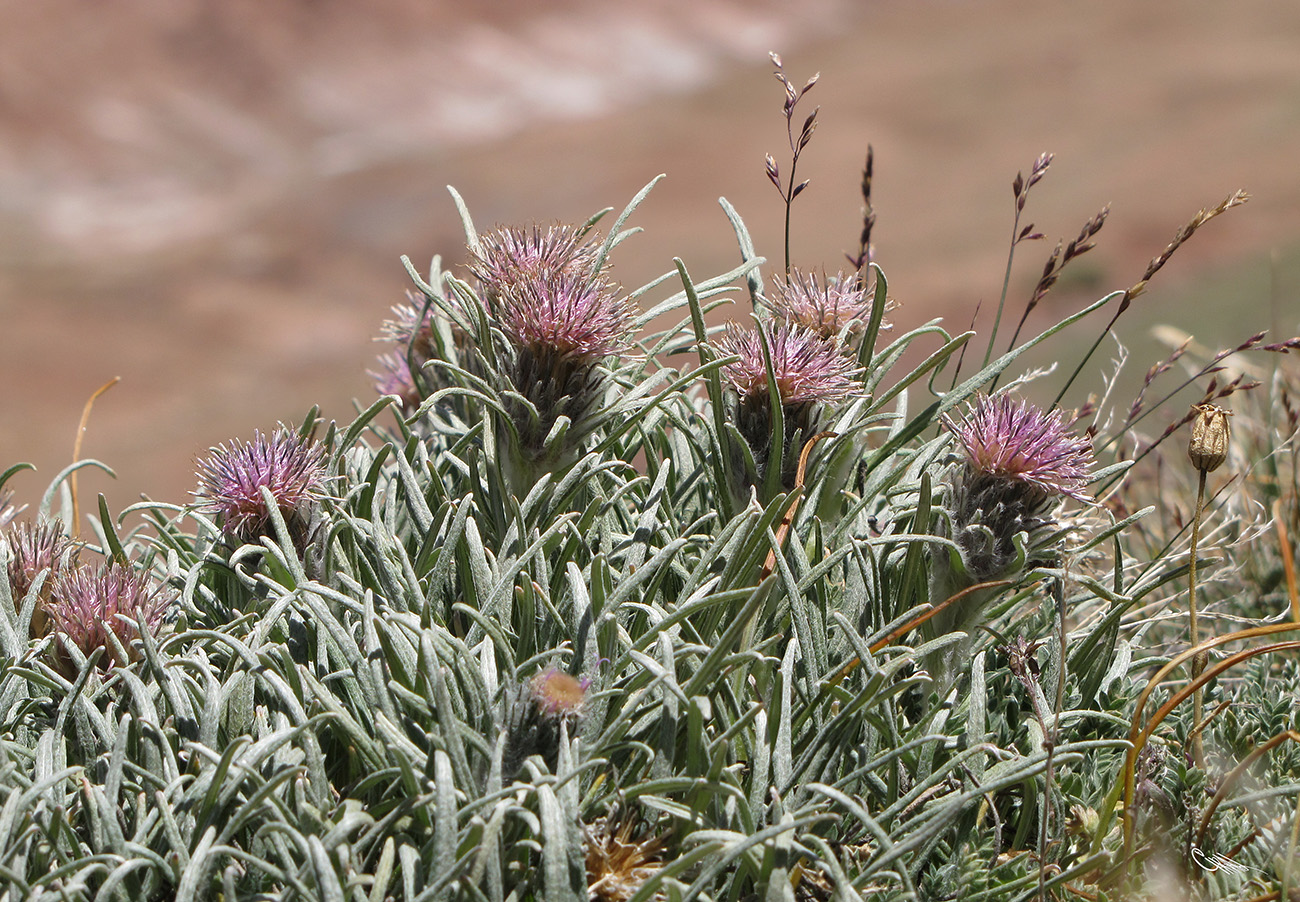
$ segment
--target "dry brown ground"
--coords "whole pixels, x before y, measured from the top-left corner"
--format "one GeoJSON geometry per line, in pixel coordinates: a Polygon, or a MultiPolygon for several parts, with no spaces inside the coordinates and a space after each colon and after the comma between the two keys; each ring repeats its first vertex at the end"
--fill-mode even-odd
{"type": "MultiPolygon", "coordinates": [[[[761,170],[765,151],[784,159],[780,96],[763,51],[780,48],[792,78],[823,73],[808,102],[821,104],[820,126],[801,167],[814,182],[795,207],[795,263],[834,270],[857,239],[859,170],[867,141],[876,147],[877,258],[889,276],[900,328],[943,315],[963,329],[980,301],[986,314],[997,299],[1010,227],[1012,176],[1046,149],[1058,159],[1032,198],[1029,215],[1050,237],[1068,237],[1106,202],[1113,206],[1098,249],[1079,265],[1077,285],[1091,292],[1128,285],[1191,212],[1245,186],[1256,198],[1194,239],[1146,303],[1168,302],[1182,285],[1227,264],[1290,248],[1300,235],[1300,4],[1106,0],[1074,5],[932,0],[819,3],[807,20],[765,2],[754,15],[726,2],[562,3],[524,16],[525,4],[494,2],[473,22],[453,3],[126,4],[89,15],[82,3],[7,0],[0,46],[0,419],[0,462],[31,460],[41,469],[14,484],[31,501],[67,458],[84,399],[112,375],[124,380],[97,404],[83,452],[115,467],[119,478],[86,477],[83,491],[106,493],[115,510],[143,493],[179,501],[193,485],[193,458],[210,445],[301,417],[314,402],[340,421],[371,394],[366,376],[378,323],[406,288],[398,255],[460,257],[458,227],[444,185],[457,185],[480,223],[581,219],[602,206],[620,206],[657,172],[668,174],[635,218],[646,229],[615,260],[623,284],[637,286],[683,258],[695,275],[715,274],[735,263],[735,243],[715,199],[731,198],[769,258],[780,256],[781,206],[761,170]]],[[[1010,302],[1017,312],[1050,247],[1035,244],[1023,251],[1010,302]]],[[[1229,298],[1246,330],[1269,325],[1257,298],[1229,298]]],[[[1296,284],[1276,287],[1282,328],[1297,332],[1296,284]]],[[[1063,291],[1049,317],[1079,296],[1063,291]]]]}

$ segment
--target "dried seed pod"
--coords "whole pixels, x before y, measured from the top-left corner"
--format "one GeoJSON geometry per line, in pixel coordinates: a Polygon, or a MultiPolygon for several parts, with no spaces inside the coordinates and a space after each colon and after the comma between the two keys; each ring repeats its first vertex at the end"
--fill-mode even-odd
{"type": "Polygon", "coordinates": [[[1189,459],[1198,470],[1208,473],[1218,468],[1226,459],[1230,433],[1227,417],[1231,415],[1230,411],[1212,404],[1203,404],[1195,407],[1196,415],[1192,422],[1192,431],[1188,449],[1189,459]]]}

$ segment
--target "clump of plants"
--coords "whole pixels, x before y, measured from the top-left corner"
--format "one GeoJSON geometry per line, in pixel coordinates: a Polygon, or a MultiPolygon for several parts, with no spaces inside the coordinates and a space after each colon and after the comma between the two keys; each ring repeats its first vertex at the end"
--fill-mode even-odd
{"type": "Polygon", "coordinates": [[[722,202],[742,257],[734,271],[700,278],[674,259],[652,283],[629,291],[614,281],[618,258],[636,252],[631,220],[653,181],[611,222],[477,228],[458,194],[469,264],[409,271],[414,288],[383,328],[376,399],[344,425],[312,411],[298,424],[218,446],[199,458],[193,499],[81,514],[72,468],[58,476],[35,510],[0,506],[0,719],[0,899],[338,899],[342,900],[961,899],[1285,898],[1300,887],[1300,738],[1293,721],[1300,625],[1292,540],[1297,531],[1297,372],[1283,358],[1300,340],[1256,337],[1199,363],[1182,348],[1150,369],[1136,398],[1121,398],[1096,356],[1150,280],[1195,232],[1246,197],[1239,192],[1193,218],[1132,287],[1112,292],[1026,339],[1028,315],[1104,227],[1105,209],[1050,255],[1006,350],[995,348],[1018,248],[1043,236],[1020,221],[1052,158],[1015,177],[1008,275],[988,339],[932,321],[888,337],[889,284],[871,249],[873,156],[863,169],[863,229],[846,273],[791,262],[797,171],[818,116],[797,112],[816,79],[796,88],[775,56],[791,159],[765,162],[787,222],[783,269],[767,265],[736,210],[722,202]],[[1064,368],[1047,376],[1018,369],[1025,350],[1055,345],[1064,368]]]}

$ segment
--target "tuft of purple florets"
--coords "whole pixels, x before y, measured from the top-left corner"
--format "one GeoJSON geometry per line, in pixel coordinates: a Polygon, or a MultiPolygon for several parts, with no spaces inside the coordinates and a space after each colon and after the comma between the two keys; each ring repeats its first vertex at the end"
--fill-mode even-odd
{"type": "Polygon", "coordinates": [[[514,346],[538,356],[554,356],[591,364],[628,349],[637,310],[595,269],[596,250],[575,227],[560,225],[546,229],[503,228],[480,237],[481,248],[472,266],[491,311],[514,346]]]}
{"type": "MultiPolygon", "coordinates": [[[[853,378],[855,370],[853,362],[840,354],[833,345],[811,330],[795,324],[777,323],[769,329],[768,342],[776,386],[784,405],[797,405],[815,402],[834,403],[851,398],[861,387],[853,378]]],[[[723,374],[741,400],[758,399],[765,403],[769,395],[768,376],[761,338],[755,329],[733,329],[725,333],[719,343],[719,350],[726,355],[738,355],[740,359],[723,367],[723,374]]]]}
{"type": "Polygon", "coordinates": [[[107,651],[100,665],[125,664],[129,662],[120,660],[108,637],[111,632],[130,653],[132,642],[139,636],[139,623],[155,635],[175,598],[173,591],[155,583],[146,575],[123,563],[113,563],[94,567],[84,566],[65,569],[55,579],[49,613],[55,633],[64,636],[86,655],[101,647],[107,651]]]}
{"type": "MultiPolygon", "coordinates": [[[[72,547],[72,542],[64,533],[60,524],[56,521],[35,525],[21,520],[8,529],[5,537],[9,546],[8,576],[12,597],[15,603],[20,603],[31,588],[37,576],[44,570],[51,569],[56,576],[60,567],[66,562],[65,557],[72,547]]],[[[46,583],[47,591],[50,584],[46,583]]]]}
{"type": "Polygon", "coordinates": [[[861,332],[870,318],[872,302],[855,275],[840,272],[830,277],[805,274],[794,268],[787,279],[775,281],[769,303],[774,316],[789,323],[807,328],[826,340],[835,340],[861,332]]]}
{"type": "Polygon", "coordinates": [[[836,344],[801,326],[770,319],[761,333],[756,329],[729,329],[718,343],[719,352],[740,357],[722,368],[722,374],[735,396],[729,414],[751,452],[752,466],[744,459],[740,448],[733,447],[728,471],[734,475],[733,490],[740,498],[750,489],[768,484],[767,472],[775,428],[763,340],[765,335],[776,389],[781,401],[782,435],[780,482],[785,489],[793,488],[798,457],[803,444],[814,434],[822,406],[836,404],[861,393],[853,360],[841,353],[836,344]]]}
{"type": "Polygon", "coordinates": [[[999,479],[1020,481],[1041,491],[1044,496],[1063,495],[1079,500],[1089,500],[1085,487],[1091,476],[1094,460],[1091,444],[1068,430],[1060,411],[1046,413],[1030,402],[1014,400],[1008,396],[987,397],[980,395],[960,423],[945,417],[944,423],[958,438],[965,450],[969,464],[976,473],[999,479]]]}
{"type": "Polygon", "coordinates": [[[509,345],[496,378],[516,397],[508,397],[505,405],[511,416],[525,473],[511,479],[530,488],[536,477],[535,467],[551,468],[571,458],[601,402],[606,385],[601,363],[629,349],[638,314],[634,305],[619,294],[598,263],[598,250],[587,241],[586,230],[564,225],[547,228],[502,228],[482,236],[471,263],[485,307],[509,345]],[[570,423],[564,439],[553,444],[547,440],[562,416],[570,423]]]}
{"type": "Polygon", "coordinates": [[[270,510],[261,490],[266,487],[287,521],[301,518],[310,504],[324,497],[325,473],[323,448],[286,429],[281,429],[269,438],[256,431],[253,441],[213,447],[211,456],[199,462],[197,474],[200,482],[196,497],[200,499],[200,508],[218,517],[227,533],[242,539],[251,539],[266,532],[270,521],[270,510]]]}
{"type": "Polygon", "coordinates": [[[378,370],[367,370],[378,395],[394,395],[401,399],[403,409],[408,412],[417,408],[422,400],[406,357],[400,352],[386,352],[377,357],[378,370]]]}
{"type": "Polygon", "coordinates": [[[432,358],[435,352],[433,334],[433,310],[424,310],[425,305],[420,297],[408,291],[407,302],[392,306],[393,318],[385,321],[381,327],[381,339],[398,345],[403,356],[409,353],[418,365],[432,358]]]}
{"type": "Polygon", "coordinates": [[[502,227],[481,236],[471,269],[483,288],[491,306],[513,292],[518,286],[551,279],[560,274],[593,276],[597,250],[587,241],[583,231],[566,223],[548,227],[544,232],[538,224],[530,227],[502,227]]]}

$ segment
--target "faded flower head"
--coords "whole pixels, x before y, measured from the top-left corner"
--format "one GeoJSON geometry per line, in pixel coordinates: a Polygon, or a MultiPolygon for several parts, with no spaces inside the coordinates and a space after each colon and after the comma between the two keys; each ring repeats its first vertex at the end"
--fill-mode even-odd
{"type": "Polygon", "coordinates": [[[532,229],[504,228],[481,237],[481,250],[471,267],[482,286],[489,308],[516,349],[591,363],[628,349],[637,310],[624,298],[620,297],[601,272],[595,272],[596,249],[572,226],[553,226],[544,232],[535,225],[532,229]]]}
{"type": "Polygon", "coordinates": [[[525,759],[538,754],[552,770],[557,766],[562,734],[571,729],[576,719],[581,716],[589,682],[585,679],[579,679],[555,667],[549,667],[537,673],[531,679],[507,688],[507,739],[502,766],[503,777],[508,781],[517,773],[525,759]]]}
{"type": "Polygon", "coordinates": [[[1231,411],[1212,404],[1204,404],[1194,407],[1195,416],[1192,422],[1192,430],[1188,450],[1189,458],[1196,469],[1208,473],[1222,465],[1226,459],[1230,437],[1230,430],[1227,417],[1231,415],[1231,411]]]}
{"type": "Polygon", "coordinates": [[[324,496],[325,473],[323,449],[316,443],[307,441],[287,429],[282,428],[269,438],[256,431],[253,441],[213,447],[211,456],[198,462],[199,489],[195,494],[203,510],[219,517],[227,533],[248,540],[265,532],[270,522],[270,511],[261,490],[267,488],[287,522],[301,518],[310,504],[324,496]]]}
{"type": "MultiPolygon", "coordinates": [[[[855,369],[852,362],[839,353],[833,345],[808,328],[792,324],[774,323],[768,333],[768,341],[777,390],[784,405],[797,405],[815,402],[834,403],[848,399],[861,390],[860,384],[853,379],[855,369]]],[[[761,399],[765,404],[769,394],[768,377],[761,337],[755,329],[732,329],[725,333],[719,343],[719,351],[726,355],[738,355],[740,359],[723,367],[723,375],[743,402],[750,399],[761,399]]]]}
{"type": "MultiPolygon", "coordinates": [[[[628,813],[616,813],[597,819],[591,826],[583,825],[585,858],[589,898],[598,902],[626,902],[636,895],[643,885],[664,867],[663,854],[668,841],[665,835],[652,833],[628,813]]],[[[651,898],[662,898],[661,893],[651,898]]]]}
{"type": "Polygon", "coordinates": [[[786,280],[776,280],[769,303],[774,316],[789,323],[807,328],[827,340],[837,340],[843,335],[856,335],[863,331],[870,317],[872,302],[854,274],[839,273],[831,277],[806,274],[794,269],[786,280]]]}
{"type": "Polygon", "coordinates": [[[956,435],[963,446],[970,466],[976,473],[997,479],[1019,481],[1040,491],[1044,496],[1065,495],[1078,500],[1089,500],[1084,488],[1090,478],[1094,460],[1091,444],[1067,430],[1061,411],[1046,413],[1028,401],[1015,401],[1006,395],[991,397],[980,395],[960,424],[945,418],[945,425],[956,435]]]}
{"type": "Polygon", "coordinates": [[[81,566],[63,569],[55,579],[49,613],[55,633],[64,636],[86,655],[101,647],[107,649],[100,666],[121,665],[129,662],[120,660],[108,637],[111,632],[130,653],[132,642],[139,636],[139,623],[155,635],[175,598],[174,592],[128,565],[118,562],[97,567],[81,566]]]}
{"type": "Polygon", "coordinates": [[[589,681],[579,679],[559,669],[551,667],[537,673],[530,681],[529,688],[533,699],[541,713],[557,717],[575,716],[581,711],[589,681]]]}

